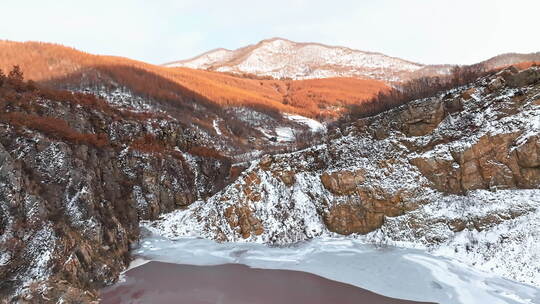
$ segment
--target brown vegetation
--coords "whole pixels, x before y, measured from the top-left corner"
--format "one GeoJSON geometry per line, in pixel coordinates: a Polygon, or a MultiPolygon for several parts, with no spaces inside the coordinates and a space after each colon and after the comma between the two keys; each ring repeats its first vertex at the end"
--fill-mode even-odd
{"type": "Polygon", "coordinates": [[[134,140],[131,144],[130,148],[144,153],[164,156],[169,155],[183,162],[185,160],[181,152],[174,150],[169,147],[162,141],[158,139],[152,134],[146,134],[134,140]]]}
{"type": "MultiPolygon", "coordinates": [[[[518,69],[518,70],[522,70],[527,69],[533,66],[540,66],[540,61],[530,61],[526,62],[523,62],[515,64],[512,65],[518,69]]],[[[503,69],[509,66],[510,65],[506,65],[498,68],[496,69],[503,69]]]]}
{"type": "Polygon", "coordinates": [[[109,144],[109,141],[107,135],[103,133],[96,134],[84,133],[80,133],[70,127],[66,121],[57,118],[49,117],[43,117],[17,112],[11,112],[9,113],[0,113],[0,122],[8,123],[13,126],[23,127],[41,132],[50,136],[56,138],[79,144],[86,144],[101,148],[109,144]]]}
{"type": "MultiPolygon", "coordinates": [[[[141,95],[161,100],[172,101],[180,104],[203,99],[218,106],[249,106],[282,112],[296,113],[310,117],[322,116],[336,116],[345,105],[363,101],[388,88],[383,82],[371,80],[351,79],[324,79],[299,81],[263,79],[246,75],[247,78],[220,73],[182,68],[170,68],[157,66],[119,57],[92,55],[59,45],[34,42],[23,43],[6,41],[0,41],[0,68],[7,69],[14,63],[20,64],[21,69],[25,71],[27,79],[58,86],[58,81],[64,81],[69,78],[99,77],[89,76],[93,70],[95,75],[106,74],[120,84],[141,95]]],[[[86,79],[90,81],[99,81],[99,79],[86,79]]]]}
{"type": "Polygon", "coordinates": [[[214,149],[209,147],[199,146],[193,146],[189,148],[187,152],[193,155],[199,156],[201,157],[219,159],[223,160],[227,158],[218,151],[214,149]]]}
{"type": "Polygon", "coordinates": [[[16,65],[11,70],[6,77],[0,68],[0,121],[15,127],[31,129],[55,138],[78,144],[85,144],[94,146],[98,148],[102,148],[110,145],[108,137],[105,133],[82,133],[72,128],[65,119],[42,115],[40,100],[45,99],[63,103],[70,103],[98,111],[107,115],[113,119],[127,118],[141,120],[158,117],[154,114],[123,111],[113,108],[105,101],[90,94],[76,93],[37,86],[33,81],[24,81],[23,73],[20,67],[16,65]]]}
{"type": "Polygon", "coordinates": [[[413,100],[430,97],[435,95],[440,92],[475,81],[479,77],[484,76],[488,73],[482,65],[473,65],[471,66],[455,66],[450,75],[443,77],[424,77],[412,80],[390,90],[382,91],[371,99],[361,104],[355,104],[351,105],[349,115],[336,124],[341,125],[349,121],[365,117],[372,116],[407,103],[413,100]]]}

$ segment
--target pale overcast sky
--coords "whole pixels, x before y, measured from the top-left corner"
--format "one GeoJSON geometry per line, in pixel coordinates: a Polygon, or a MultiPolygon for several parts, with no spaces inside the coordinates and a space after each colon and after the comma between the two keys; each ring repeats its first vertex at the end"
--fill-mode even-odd
{"type": "Polygon", "coordinates": [[[504,52],[540,52],[539,20],[540,0],[342,0],[275,0],[269,1],[247,0],[208,1],[198,0],[146,0],[88,0],[84,1],[64,0],[1,0],[0,39],[21,41],[34,40],[59,43],[92,53],[122,56],[154,63],[161,63],[192,57],[208,50],[220,47],[233,49],[273,37],[280,37],[303,42],[317,42],[334,45],[340,45],[367,51],[375,51],[422,63],[474,63],[504,52]]]}

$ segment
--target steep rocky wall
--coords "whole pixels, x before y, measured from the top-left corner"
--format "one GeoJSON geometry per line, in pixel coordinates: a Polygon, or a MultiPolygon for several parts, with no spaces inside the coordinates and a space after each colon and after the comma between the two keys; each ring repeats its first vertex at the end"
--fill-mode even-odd
{"type": "Polygon", "coordinates": [[[231,164],[225,156],[217,158],[194,155],[184,152],[193,146],[209,146],[210,139],[169,117],[161,115],[133,113],[71,101],[45,99],[32,92],[20,92],[16,94],[4,94],[0,99],[2,110],[0,124],[0,298],[22,303],[54,303],[58,300],[68,303],[86,302],[97,299],[96,290],[115,281],[130,260],[129,249],[139,239],[139,220],[155,219],[159,214],[188,206],[194,201],[213,194],[226,184],[231,164]],[[64,130],[32,123],[37,117],[60,119],[52,122],[65,122],[72,130],[64,130]],[[87,134],[104,134],[101,141],[86,141],[87,134]]]}
{"type": "MultiPolygon", "coordinates": [[[[360,236],[371,242],[381,242],[426,247],[451,244],[461,231],[480,231],[497,227],[509,221],[535,214],[540,208],[540,191],[540,167],[538,162],[540,142],[540,78],[534,68],[521,72],[511,69],[480,79],[473,84],[446,92],[435,97],[416,101],[379,115],[357,121],[345,131],[344,135],[334,134],[325,144],[294,153],[264,157],[255,163],[235,182],[206,201],[197,201],[187,210],[166,214],[160,220],[144,224],[150,229],[165,236],[199,235],[224,241],[239,241],[288,244],[318,236],[339,234],[360,236]]],[[[516,272],[500,272],[504,275],[523,280],[516,272]]],[[[515,244],[527,239],[516,234],[515,244]]],[[[540,267],[531,255],[531,267],[540,267]]],[[[504,238],[499,230],[497,237],[504,238]]],[[[540,284],[540,275],[535,280],[540,284]]]]}

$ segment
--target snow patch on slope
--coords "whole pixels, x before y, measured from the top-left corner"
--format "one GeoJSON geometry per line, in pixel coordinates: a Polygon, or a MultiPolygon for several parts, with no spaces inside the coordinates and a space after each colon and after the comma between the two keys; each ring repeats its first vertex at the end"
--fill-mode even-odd
{"type": "Polygon", "coordinates": [[[170,67],[184,67],[198,69],[206,69],[210,67],[214,64],[230,60],[233,56],[234,52],[229,50],[223,49],[217,49],[212,51],[211,51],[201,55],[189,60],[174,62],[164,65],[170,67]]]}
{"type": "Polygon", "coordinates": [[[280,142],[291,142],[295,140],[295,137],[294,132],[291,128],[287,127],[278,127],[274,129],[277,136],[277,141],[280,142]]]}
{"type": "Polygon", "coordinates": [[[222,135],[222,133],[219,127],[219,123],[218,120],[214,119],[213,122],[213,127],[216,132],[217,135],[222,135]]]}
{"type": "Polygon", "coordinates": [[[289,114],[285,113],[284,116],[285,118],[289,119],[298,123],[304,124],[308,126],[312,132],[320,132],[326,130],[326,127],[321,123],[320,122],[310,118],[299,115],[289,114]]]}

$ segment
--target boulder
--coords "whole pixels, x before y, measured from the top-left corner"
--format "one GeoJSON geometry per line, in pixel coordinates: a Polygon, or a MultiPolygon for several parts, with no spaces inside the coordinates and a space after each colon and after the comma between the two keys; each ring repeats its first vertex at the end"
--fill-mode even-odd
{"type": "Polygon", "coordinates": [[[360,205],[344,203],[333,206],[324,217],[325,224],[330,231],[345,235],[348,235],[354,233],[366,234],[382,226],[384,222],[384,214],[369,211],[360,205]]]}
{"type": "Polygon", "coordinates": [[[477,93],[477,89],[473,87],[467,90],[461,94],[462,99],[467,100],[471,99],[474,94],[477,93]]]}
{"type": "Polygon", "coordinates": [[[490,92],[494,92],[497,91],[503,87],[504,87],[505,83],[504,78],[500,76],[499,76],[489,82],[487,88],[490,92]]]}
{"type": "Polygon", "coordinates": [[[274,161],[272,156],[270,155],[264,155],[259,162],[259,164],[260,168],[264,170],[268,170],[274,161]]]}
{"type": "Polygon", "coordinates": [[[402,131],[409,136],[423,136],[432,132],[445,117],[445,109],[444,104],[441,100],[433,99],[428,102],[414,102],[407,105],[407,110],[401,113],[400,118],[403,124],[402,127],[402,131]]]}
{"type": "Polygon", "coordinates": [[[295,172],[290,170],[284,170],[282,171],[277,171],[273,172],[273,175],[277,178],[278,178],[286,185],[290,187],[295,184],[295,172]]]}
{"type": "Polygon", "coordinates": [[[356,190],[358,185],[366,180],[365,179],[364,174],[362,170],[358,170],[356,171],[341,171],[329,173],[326,172],[321,175],[321,181],[325,188],[334,194],[339,195],[347,195],[352,193],[356,190]]]}
{"type": "Polygon", "coordinates": [[[447,113],[451,114],[459,112],[463,110],[463,102],[462,98],[450,98],[444,100],[444,107],[447,113]]]}

